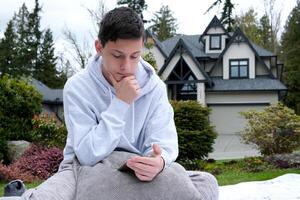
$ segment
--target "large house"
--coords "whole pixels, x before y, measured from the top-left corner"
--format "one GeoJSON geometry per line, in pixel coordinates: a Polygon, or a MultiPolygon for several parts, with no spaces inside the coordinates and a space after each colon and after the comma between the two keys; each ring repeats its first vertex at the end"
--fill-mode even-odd
{"type": "Polygon", "coordinates": [[[63,109],[63,89],[54,89],[50,88],[43,83],[35,79],[32,79],[31,82],[32,85],[39,91],[42,96],[42,113],[46,113],[51,115],[54,114],[57,119],[62,122],[63,120],[64,122],[63,109]]]}
{"type": "Polygon", "coordinates": [[[148,30],[146,33],[146,42],[148,47],[145,51],[151,51],[156,59],[159,75],[166,84],[169,98],[176,100],[196,100],[206,106],[211,107],[210,121],[215,127],[219,135],[217,141],[222,147],[224,151],[228,150],[233,152],[238,151],[243,147],[236,133],[243,129],[246,123],[245,119],[240,114],[241,111],[245,111],[251,109],[259,110],[271,104],[279,101],[285,93],[287,89],[280,81],[283,65],[278,62],[277,55],[264,49],[250,41],[243,32],[239,29],[232,33],[228,33],[218,18],[214,17],[205,30],[202,35],[177,35],[171,38],[161,42],[152,34],[148,30]]]}

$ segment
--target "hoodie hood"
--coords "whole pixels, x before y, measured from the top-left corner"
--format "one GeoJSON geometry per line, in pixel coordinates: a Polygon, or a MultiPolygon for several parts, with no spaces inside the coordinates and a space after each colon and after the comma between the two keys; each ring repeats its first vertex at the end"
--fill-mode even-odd
{"type": "MultiPolygon", "coordinates": [[[[155,88],[158,83],[158,79],[159,79],[151,65],[145,61],[141,58],[138,64],[136,74],[136,80],[138,81],[139,85],[141,88],[141,92],[138,97],[137,99],[148,93],[155,88]]],[[[102,70],[102,57],[98,55],[95,55],[89,62],[87,69],[94,80],[98,82],[100,86],[104,91],[106,93],[111,93],[115,95],[116,95],[115,89],[114,88],[106,79],[103,75],[102,70]]]]}

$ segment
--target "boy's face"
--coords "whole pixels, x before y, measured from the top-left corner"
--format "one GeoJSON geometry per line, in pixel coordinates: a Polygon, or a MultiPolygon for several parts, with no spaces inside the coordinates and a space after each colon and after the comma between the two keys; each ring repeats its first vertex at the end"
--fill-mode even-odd
{"type": "Polygon", "coordinates": [[[102,71],[103,75],[107,78],[108,71],[118,82],[124,78],[131,75],[135,76],[138,63],[140,59],[141,54],[143,45],[143,41],[142,37],[139,39],[118,39],[114,42],[109,40],[103,48],[100,41],[96,41],[95,44],[97,52],[102,56],[102,71]]]}

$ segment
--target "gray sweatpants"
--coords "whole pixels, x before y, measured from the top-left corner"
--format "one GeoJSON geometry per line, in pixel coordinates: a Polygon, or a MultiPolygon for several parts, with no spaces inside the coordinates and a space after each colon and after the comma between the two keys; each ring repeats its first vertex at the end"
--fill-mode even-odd
{"type": "MultiPolygon", "coordinates": [[[[78,174],[78,166],[70,164],[66,164],[61,167],[60,171],[51,177],[36,188],[27,190],[21,198],[23,200],[71,200],[78,199],[75,197],[76,193],[76,182],[78,174]]],[[[186,171],[196,189],[200,194],[200,200],[218,200],[218,184],[214,176],[210,174],[205,172],[193,171],[186,171]]],[[[177,184],[179,188],[182,183],[174,182],[172,185],[176,188],[175,184],[177,184]]],[[[171,164],[170,168],[167,168],[163,170],[171,170],[172,166],[171,164]]],[[[102,184],[101,180],[99,180],[99,184],[102,184]]],[[[101,199],[101,196],[96,199],[101,199]]],[[[174,165],[178,165],[176,162],[174,165]]],[[[158,200],[157,198],[154,200],[158,200]]]]}

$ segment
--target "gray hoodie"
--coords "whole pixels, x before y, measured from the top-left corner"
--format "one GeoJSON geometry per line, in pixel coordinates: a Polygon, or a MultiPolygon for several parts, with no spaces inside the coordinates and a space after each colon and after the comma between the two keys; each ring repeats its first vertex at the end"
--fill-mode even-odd
{"type": "Polygon", "coordinates": [[[69,79],[65,85],[63,97],[64,101],[64,112],[65,120],[68,131],[67,143],[64,150],[64,158],[63,163],[71,163],[75,155],[81,164],[91,166],[104,159],[115,150],[122,150],[136,153],[140,155],[147,156],[151,155],[153,142],[161,146],[162,150],[162,157],[164,158],[166,166],[170,165],[178,156],[178,145],[177,134],[173,118],[173,110],[167,98],[166,86],[155,73],[152,67],[146,62],[141,59],[137,67],[136,78],[141,88],[140,96],[130,105],[121,100],[116,97],[115,89],[109,84],[102,74],[101,65],[101,57],[95,56],[90,62],[86,68],[69,79]]]}

